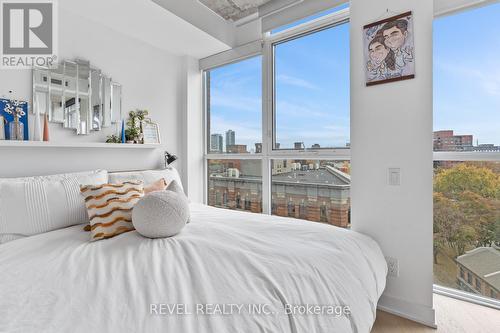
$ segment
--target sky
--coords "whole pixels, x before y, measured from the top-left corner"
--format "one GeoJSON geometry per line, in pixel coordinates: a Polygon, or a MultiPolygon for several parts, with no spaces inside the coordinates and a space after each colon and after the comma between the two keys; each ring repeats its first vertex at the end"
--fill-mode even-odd
{"type": "MultiPolygon", "coordinates": [[[[436,19],[434,25],[434,130],[452,129],[457,134],[473,134],[474,142],[500,144],[500,36],[500,3],[436,19]]],[[[304,142],[306,149],[317,143],[322,147],[345,147],[349,139],[349,24],[343,24],[311,35],[279,44],[275,47],[276,85],[276,140],[282,148],[293,148],[294,142],[304,142]]],[[[236,144],[246,144],[249,151],[255,148],[255,142],[262,142],[262,79],[261,56],[212,70],[210,83],[211,89],[210,118],[211,133],[225,134],[228,129],[236,131],[236,144]]],[[[415,65],[418,69],[418,48],[415,48],[415,65]]]]}
{"type": "MultiPolygon", "coordinates": [[[[500,3],[490,5],[437,19],[434,22],[434,130],[453,129],[456,134],[473,134],[474,146],[477,139],[480,143],[491,143],[500,146],[500,3]]],[[[416,48],[416,66],[418,66],[418,52],[416,48]]]]}

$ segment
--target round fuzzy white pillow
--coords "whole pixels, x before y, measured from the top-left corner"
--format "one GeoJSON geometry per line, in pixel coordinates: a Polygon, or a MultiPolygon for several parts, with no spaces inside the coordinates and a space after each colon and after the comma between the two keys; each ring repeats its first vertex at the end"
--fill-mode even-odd
{"type": "Polygon", "coordinates": [[[132,221],[135,228],[141,235],[150,238],[158,238],[169,237],[179,233],[188,221],[190,216],[188,201],[184,194],[171,191],[154,192],[143,197],[134,207],[132,214],[132,221]]]}

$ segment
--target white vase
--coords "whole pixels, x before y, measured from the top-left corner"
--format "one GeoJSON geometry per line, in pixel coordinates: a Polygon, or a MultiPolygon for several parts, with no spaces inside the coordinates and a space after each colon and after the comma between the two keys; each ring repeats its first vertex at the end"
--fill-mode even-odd
{"type": "Polygon", "coordinates": [[[41,123],[39,111],[37,109],[36,115],[35,113],[34,126],[33,137],[33,141],[42,141],[42,136],[41,123]]]}

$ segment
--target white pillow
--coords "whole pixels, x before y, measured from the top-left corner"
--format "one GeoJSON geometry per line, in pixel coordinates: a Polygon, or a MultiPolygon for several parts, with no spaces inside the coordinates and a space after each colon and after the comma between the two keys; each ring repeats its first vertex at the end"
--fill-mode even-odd
{"type": "Polygon", "coordinates": [[[107,183],[108,173],[104,170],[66,174],[8,179],[0,179],[0,243],[19,238],[23,236],[29,236],[54,230],[78,224],[87,223],[89,221],[84,199],[80,194],[80,185],[98,185],[107,183]]]}
{"type": "Polygon", "coordinates": [[[109,183],[122,183],[126,181],[142,181],[145,187],[146,186],[150,185],[159,179],[164,178],[169,186],[171,181],[175,180],[180,188],[184,193],[184,191],[180,177],[176,169],[172,167],[169,167],[165,169],[125,172],[109,173],[109,183]]]}

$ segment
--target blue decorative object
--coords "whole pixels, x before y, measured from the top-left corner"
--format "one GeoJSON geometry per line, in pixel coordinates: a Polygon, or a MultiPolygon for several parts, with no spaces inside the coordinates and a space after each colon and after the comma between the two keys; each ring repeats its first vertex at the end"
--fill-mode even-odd
{"type": "Polygon", "coordinates": [[[125,143],[126,142],[125,129],[125,122],[126,121],[122,120],[121,138],[122,143],[125,143]]]}
{"type": "MultiPolygon", "coordinates": [[[[0,115],[9,123],[13,122],[15,117],[18,117],[24,128],[24,140],[29,140],[28,117],[28,102],[12,100],[0,98],[0,115]]],[[[9,125],[5,125],[5,137],[6,139],[10,138],[10,132],[9,125]]]]}

